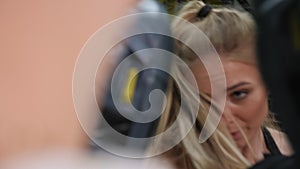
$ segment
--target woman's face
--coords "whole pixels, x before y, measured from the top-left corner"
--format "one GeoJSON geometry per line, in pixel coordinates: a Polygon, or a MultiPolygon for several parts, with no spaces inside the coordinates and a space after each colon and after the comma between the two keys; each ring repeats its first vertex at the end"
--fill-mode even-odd
{"type": "MultiPolygon", "coordinates": [[[[225,74],[226,80],[226,102],[224,110],[222,117],[222,121],[224,121],[230,133],[237,144],[240,148],[247,146],[246,142],[238,128],[237,123],[241,128],[244,132],[250,142],[256,138],[260,138],[259,137],[261,126],[267,114],[268,110],[267,97],[267,93],[263,83],[260,76],[258,69],[253,65],[227,59],[227,57],[221,54],[220,56],[223,66],[225,74]]],[[[196,61],[191,65],[191,69],[194,74],[200,91],[207,94],[207,95],[211,96],[211,87],[208,75],[201,62],[202,61],[196,61]]],[[[221,75],[217,73],[212,75],[214,80],[217,80],[221,75]]]]}

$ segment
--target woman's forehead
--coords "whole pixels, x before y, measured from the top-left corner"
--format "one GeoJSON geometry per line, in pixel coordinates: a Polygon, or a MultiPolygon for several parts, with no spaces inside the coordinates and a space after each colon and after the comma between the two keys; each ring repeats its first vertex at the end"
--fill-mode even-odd
{"type": "Polygon", "coordinates": [[[224,77],[225,75],[226,85],[228,87],[232,86],[241,82],[246,82],[252,84],[259,83],[260,81],[260,76],[258,70],[256,66],[252,64],[247,64],[242,62],[234,61],[227,59],[226,60],[222,60],[223,70],[224,71],[213,71],[208,73],[208,72],[203,65],[204,64],[200,61],[195,61],[190,67],[192,71],[197,82],[199,88],[204,91],[206,92],[210,92],[211,87],[211,83],[214,83],[215,86],[220,86],[221,88],[223,83],[224,85],[224,77]]]}

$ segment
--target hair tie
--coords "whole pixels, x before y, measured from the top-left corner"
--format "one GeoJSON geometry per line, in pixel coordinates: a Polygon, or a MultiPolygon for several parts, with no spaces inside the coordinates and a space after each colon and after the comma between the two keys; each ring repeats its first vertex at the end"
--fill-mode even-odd
{"type": "Polygon", "coordinates": [[[199,11],[197,15],[199,18],[203,18],[207,16],[209,14],[212,9],[212,7],[208,5],[206,5],[202,7],[199,11]]]}

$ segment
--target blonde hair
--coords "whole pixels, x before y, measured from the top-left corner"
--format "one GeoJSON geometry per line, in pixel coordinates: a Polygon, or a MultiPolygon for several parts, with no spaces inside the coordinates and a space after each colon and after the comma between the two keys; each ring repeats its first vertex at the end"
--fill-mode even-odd
{"type": "MultiPolygon", "coordinates": [[[[199,102],[199,112],[196,121],[196,125],[194,125],[184,139],[178,144],[164,154],[178,169],[242,169],[247,168],[250,164],[237,147],[225,127],[218,127],[209,139],[203,143],[199,143],[199,133],[202,128],[204,123],[207,118],[207,114],[202,112],[208,112],[210,104],[207,102],[199,102]]],[[[183,116],[183,118],[176,120],[176,118],[181,102],[178,95],[178,89],[172,80],[167,95],[168,103],[157,128],[157,133],[161,133],[176,123],[180,127],[179,133],[174,133],[174,135],[185,135],[184,130],[191,121],[188,116],[183,116]]],[[[172,138],[165,138],[157,141],[155,145],[160,144],[168,144],[168,142],[172,141],[172,138]]],[[[180,91],[180,94],[185,95],[180,98],[185,98],[194,94],[180,91]]],[[[218,114],[217,109],[210,113],[218,114]]],[[[187,106],[186,111],[190,111],[187,106]]],[[[151,147],[154,149],[158,147],[151,147]]],[[[193,102],[193,99],[189,99],[193,102]]]]}
{"type": "MultiPolygon", "coordinates": [[[[194,24],[197,27],[204,32],[218,53],[223,53],[232,52],[237,49],[239,49],[240,45],[245,45],[254,44],[255,37],[256,31],[255,23],[249,13],[227,8],[221,8],[213,9],[206,17],[202,18],[196,17],[199,11],[205,4],[201,1],[191,1],[185,5],[179,13],[179,17],[194,24]]],[[[185,26],[183,20],[176,20],[173,22],[172,29],[174,34],[181,37],[185,37],[189,41],[194,41],[195,39],[188,37],[193,37],[192,33],[185,30],[185,26]]],[[[188,47],[181,43],[182,42],[176,41],[176,51],[181,58],[186,60],[191,61],[198,58],[188,47]]],[[[237,55],[234,59],[245,62],[254,62],[257,60],[254,58],[239,58],[237,55]]],[[[199,44],[199,47],[206,46],[202,44],[199,44]]],[[[202,42],[207,42],[197,40],[197,43],[202,42]]]]}
{"type": "MultiPolygon", "coordinates": [[[[191,104],[198,104],[200,109],[195,124],[185,138],[173,148],[164,154],[168,158],[173,161],[178,168],[191,169],[229,169],[233,168],[237,169],[248,168],[250,164],[248,160],[244,157],[225,127],[220,124],[210,138],[204,143],[199,144],[199,133],[202,128],[207,116],[208,109],[211,104],[209,98],[202,94],[201,96],[208,102],[190,103],[191,104]]],[[[240,48],[244,45],[252,45],[254,48],[255,34],[255,24],[250,14],[246,12],[227,8],[221,8],[213,9],[206,17],[202,18],[197,16],[198,12],[205,4],[201,1],[190,1],[184,6],[179,14],[179,17],[194,24],[198,28],[203,31],[215,48],[218,53],[230,53],[240,48]]],[[[168,102],[164,113],[161,118],[156,133],[160,133],[164,131],[175,122],[176,116],[181,105],[181,101],[178,95],[179,91],[173,80],[167,92],[167,96],[168,102]]],[[[173,33],[177,37],[183,38],[191,43],[196,43],[193,33],[186,30],[184,21],[180,20],[174,20],[172,27],[173,33]]],[[[198,56],[188,47],[180,41],[176,41],[175,48],[177,55],[188,64],[192,63],[198,56]]],[[[256,58],[242,55],[236,55],[230,59],[251,64],[256,64],[256,58]]],[[[184,81],[183,74],[176,67],[171,71],[174,71],[179,81],[184,81]]],[[[188,118],[183,118],[178,121],[179,128],[185,128],[185,124],[190,122],[188,118]]],[[[192,101],[194,92],[187,90],[179,93],[184,95],[192,101]]],[[[201,44],[201,40],[198,39],[199,48],[206,48],[205,44],[201,44]]],[[[166,142],[169,140],[158,140],[161,142],[166,142]]],[[[219,110],[215,109],[214,113],[217,114],[219,110]]],[[[182,135],[185,133],[173,133],[182,135]]],[[[266,118],[271,122],[270,118],[266,118]]],[[[188,88],[190,86],[184,85],[188,88]]]]}

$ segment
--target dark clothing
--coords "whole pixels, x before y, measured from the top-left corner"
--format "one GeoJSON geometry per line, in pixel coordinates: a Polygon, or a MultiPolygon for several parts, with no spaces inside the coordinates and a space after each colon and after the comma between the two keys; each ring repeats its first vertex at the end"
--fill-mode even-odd
{"type": "Polygon", "coordinates": [[[269,157],[273,155],[282,155],[273,138],[269,131],[268,132],[267,128],[263,127],[265,128],[262,128],[264,138],[266,146],[270,153],[268,154],[264,154],[265,159],[266,158],[269,157]]]}
{"type": "Polygon", "coordinates": [[[297,168],[295,164],[295,156],[288,156],[282,155],[273,138],[270,133],[266,128],[262,128],[264,138],[266,146],[270,153],[268,154],[264,154],[264,160],[261,161],[255,164],[254,166],[250,167],[250,169],[295,169],[297,168]]]}

